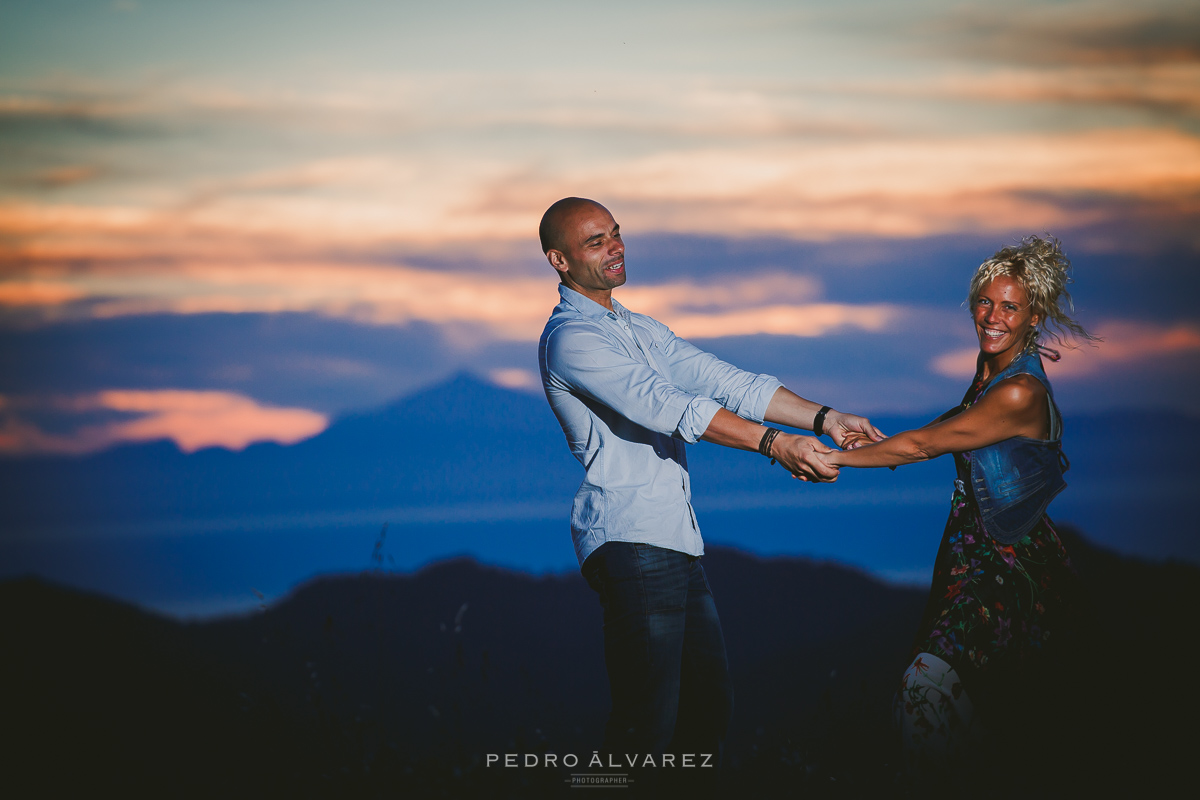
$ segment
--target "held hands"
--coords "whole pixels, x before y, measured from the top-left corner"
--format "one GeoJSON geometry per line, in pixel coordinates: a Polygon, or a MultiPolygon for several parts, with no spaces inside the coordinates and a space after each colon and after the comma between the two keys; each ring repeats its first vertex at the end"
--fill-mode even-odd
{"type": "Polygon", "coordinates": [[[852,432],[847,434],[840,445],[842,450],[851,450],[864,445],[872,443],[872,440],[864,434],[856,432],[852,432]]]}
{"type": "Polygon", "coordinates": [[[827,414],[824,424],[824,432],[830,436],[836,445],[844,450],[853,449],[862,445],[880,441],[886,437],[871,424],[867,418],[836,411],[831,411],[827,414]]]}
{"type": "Polygon", "coordinates": [[[828,463],[825,454],[831,454],[832,450],[815,437],[780,433],[771,445],[771,455],[797,479],[808,482],[835,482],[838,476],[838,468],[828,463]]]}

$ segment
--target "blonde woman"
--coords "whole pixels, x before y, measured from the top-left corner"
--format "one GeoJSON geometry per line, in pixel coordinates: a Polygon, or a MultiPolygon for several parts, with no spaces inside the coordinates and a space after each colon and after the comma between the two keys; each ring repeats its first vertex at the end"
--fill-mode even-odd
{"type": "MultiPolygon", "coordinates": [[[[1028,709],[1028,699],[1043,696],[1045,654],[1062,635],[1063,618],[1073,574],[1067,554],[1045,510],[1053,498],[1065,488],[1061,417],[1040,359],[1043,352],[1055,361],[1059,354],[1041,345],[1048,324],[1082,339],[1094,338],[1069,316],[1069,263],[1055,238],[1028,237],[1016,246],[1003,248],[979,267],[971,281],[968,302],[980,348],[976,375],[961,404],[922,429],[903,432],[877,443],[866,442],[828,457],[838,467],[895,467],[953,453],[957,472],[951,510],[935,563],[932,588],[910,662],[897,697],[897,715],[911,767],[938,768],[978,742],[984,728],[996,733],[1028,709]]],[[[1009,756],[1028,753],[1028,745],[1009,752],[1009,756]]]]}

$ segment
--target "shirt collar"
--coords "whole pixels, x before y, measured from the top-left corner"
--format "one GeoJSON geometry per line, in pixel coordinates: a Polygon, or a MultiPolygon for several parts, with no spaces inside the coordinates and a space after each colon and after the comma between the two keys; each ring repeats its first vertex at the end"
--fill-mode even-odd
{"type": "MultiPolygon", "coordinates": [[[[608,316],[610,312],[602,305],[561,283],[559,287],[560,298],[569,304],[586,317],[597,319],[608,316]]],[[[613,308],[616,315],[624,317],[628,317],[630,313],[613,298],[613,308]]]]}

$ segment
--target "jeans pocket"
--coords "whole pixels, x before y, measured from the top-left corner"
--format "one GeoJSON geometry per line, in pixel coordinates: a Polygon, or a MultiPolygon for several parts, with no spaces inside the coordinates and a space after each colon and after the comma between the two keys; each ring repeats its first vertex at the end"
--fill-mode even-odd
{"type": "Polygon", "coordinates": [[[641,588],[647,612],[680,611],[686,609],[689,577],[692,563],[688,556],[679,552],[649,545],[637,545],[636,555],[639,568],[641,588]]]}

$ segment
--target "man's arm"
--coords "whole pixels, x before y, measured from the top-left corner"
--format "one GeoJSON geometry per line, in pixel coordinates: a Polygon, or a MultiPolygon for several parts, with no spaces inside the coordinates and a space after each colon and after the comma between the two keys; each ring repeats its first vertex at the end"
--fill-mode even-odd
{"type": "MultiPolygon", "coordinates": [[[[838,475],[838,469],[828,464],[823,455],[834,452],[815,437],[795,435],[781,432],[775,437],[769,454],[798,479],[814,482],[835,482],[838,475]]],[[[729,447],[757,452],[767,428],[739,417],[726,409],[719,409],[700,439],[729,447]]]]}
{"type": "MultiPolygon", "coordinates": [[[[643,427],[690,441],[704,440],[734,448],[756,452],[767,428],[744,419],[723,408],[713,399],[688,393],[668,381],[646,364],[631,358],[604,336],[589,326],[567,323],[551,333],[546,342],[546,365],[551,378],[597,401],[643,427]]],[[[837,471],[821,461],[819,454],[831,451],[815,438],[780,433],[774,442],[770,453],[796,476],[804,480],[829,481],[836,479],[837,471]]]]}
{"type": "MultiPolygon", "coordinates": [[[[773,394],[765,416],[767,421],[807,430],[814,430],[814,421],[822,406],[801,397],[782,386],[773,394]]],[[[823,420],[823,433],[828,434],[839,447],[852,446],[869,441],[879,442],[885,437],[865,418],[830,409],[823,420]]]]}
{"type": "MultiPolygon", "coordinates": [[[[737,416],[765,420],[805,430],[814,430],[814,421],[822,406],[801,397],[781,386],[776,379],[741,370],[694,346],[655,321],[659,328],[665,353],[671,366],[672,376],[685,390],[711,397],[737,416]],[[770,390],[771,386],[776,386],[764,410],[761,404],[764,390],[770,390]]],[[[865,418],[830,410],[823,421],[823,431],[840,447],[851,437],[850,442],[878,441],[885,437],[865,418]]]]}
{"type": "Polygon", "coordinates": [[[684,391],[642,361],[632,358],[609,338],[587,323],[567,322],[551,332],[545,343],[546,368],[550,379],[571,390],[587,396],[644,428],[668,435],[677,435],[685,441],[694,442],[700,439],[720,406],[715,400],[684,391]]]}

